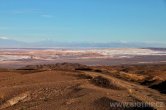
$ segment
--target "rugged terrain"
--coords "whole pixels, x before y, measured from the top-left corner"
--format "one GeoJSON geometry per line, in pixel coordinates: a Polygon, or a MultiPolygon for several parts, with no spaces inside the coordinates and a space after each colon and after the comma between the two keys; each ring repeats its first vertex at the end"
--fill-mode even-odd
{"type": "Polygon", "coordinates": [[[166,102],[165,87],[164,89],[166,78],[165,74],[166,72],[166,64],[150,65],[132,65],[110,66],[87,66],[79,64],[63,63],[56,64],[36,65],[31,65],[15,69],[0,68],[0,109],[5,110],[145,110],[154,110],[152,109],[165,110],[166,108],[166,102]],[[134,103],[140,103],[144,106],[141,107],[137,106],[127,106],[127,104],[132,104],[134,103]],[[120,106],[116,105],[120,103],[120,106]]]}

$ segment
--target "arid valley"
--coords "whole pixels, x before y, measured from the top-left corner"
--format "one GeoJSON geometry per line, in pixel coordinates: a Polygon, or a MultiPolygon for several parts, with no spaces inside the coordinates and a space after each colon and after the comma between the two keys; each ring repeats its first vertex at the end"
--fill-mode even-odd
{"type": "Polygon", "coordinates": [[[165,64],[166,62],[166,49],[162,48],[92,48],[88,49],[88,48],[83,49],[79,49],[53,48],[10,48],[6,49],[0,49],[0,67],[11,67],[11,68],[15,67],[19,67],[28,65],[41,64],[51,64],[67,62],[70,63],[78,63],[92,66],[93,65],[110,65],[131,64],[147,64],[145,63],[152,64],[165,64]]]}
{"type": "Polygon", "coordinates": [[[166,0],[0,0],[0,110],[166,110],[166,0]]]}
{"type": "Polygon", "coordinates": [[[156,110],[166,110],[166,92],[165,88],[166,82],[166,49],[140,49],[128,48],[124,49],[120,49],[81,49],[77,50],[65,49],[1,49],[0,52],[0,101],[0,109],[5,110],[156,110]]]}

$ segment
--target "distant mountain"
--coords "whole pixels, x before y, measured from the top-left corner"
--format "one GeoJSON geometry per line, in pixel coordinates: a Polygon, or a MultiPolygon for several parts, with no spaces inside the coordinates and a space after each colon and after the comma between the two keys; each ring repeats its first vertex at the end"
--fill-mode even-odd
{"type": "Polygon", "coordinates": [[[133,42],[135,43],[129,42],[128,43],[122,42],[118,42],[102,43],[93,43],[79,42],[81,43],[75,42],[63,42],[47,41],[42,41],[44,42],[39,42],[34,44],[33,43],[34,47],[48,47],[55,48],[53,47],[69,48],[151,48],[149,47],[153,48],[156,47],[154,48],[162,47],[166,48],[166,45],[164,44],[148,43],[143,43],[137,42],[139,43],[133,42]]]}
{"type": "Polygon", "coordinates": [[[48,41],[44,41],[32,43],[28,43],[14,40],[10,39],[6,39],[0,38],[0,48],[155,48],[162,47],[166,48],[166,45],[165,44],[145,43],[134,43],[118,42],[102,43],[86,43],[70,42],[64,42],[48,41]]]}
{"type": "Polygon", "coordinates": [[[8,39],[6,39],[0,38],[0,48],[21,48],[23,46],[27,46],[25,45],[26,43],[14,40],[8,39]]]}

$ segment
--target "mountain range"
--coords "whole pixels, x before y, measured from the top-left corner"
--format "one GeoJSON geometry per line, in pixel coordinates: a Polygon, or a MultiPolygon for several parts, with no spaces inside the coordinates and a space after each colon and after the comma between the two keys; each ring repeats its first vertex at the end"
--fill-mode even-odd
{"type": "Polygon", "coordinates": [[[155,48],[165,48],[166,46],[166,44],[154,43],[135,42],[116,42],[102,43],[98,43],[82,42],[59,42],[47,40],[38,42],[29,43],[21,41],[20,41],[9,39],[0,38],[0,48],[150,48],[148,47],[155,48]]]}

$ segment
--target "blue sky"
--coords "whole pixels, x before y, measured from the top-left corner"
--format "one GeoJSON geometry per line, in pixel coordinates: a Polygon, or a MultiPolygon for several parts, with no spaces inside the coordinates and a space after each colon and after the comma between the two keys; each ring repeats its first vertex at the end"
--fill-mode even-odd
{"type": "Polygon", "coordinates": [[[166,0],[0,0],[0,38],[6,38],[19,40],[23,41],[34,42],[44,40],[52,40],[60,42],[112,42],[116,41],[127,42],[157,42],[166,43],[166,0]]]}

